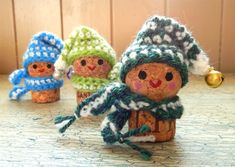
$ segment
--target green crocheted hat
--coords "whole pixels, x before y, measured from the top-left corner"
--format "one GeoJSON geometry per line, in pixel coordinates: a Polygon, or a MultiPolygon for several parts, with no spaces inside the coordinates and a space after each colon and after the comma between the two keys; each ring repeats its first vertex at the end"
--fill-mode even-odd
{"type": "Polygon", "coordinates": [[[116,62],[116,56],[115,52],[112,48],[106,41],[103,37],[99,35],[96,31],[88,27],[83,26],[79,26],[81,27],[76,28],[70,35],[68,40],[65,41],[65,45],[63,50],[62,53],[62,59],[66,62],[67,66],[72,65],[73,61],[79,58],[87,56],[97,56],[109,62],[112,67],[116,62]]]}
{"type": "Polygon", "coordinates": [[[130,70],[138,65],[148,63],[164,63],[169,65],[173,67],[180,72],[182,80],[182,87],[187,83],[188,79],[188,71],[200,75],[204,75],[208,73],[209,67],[209,59],[206,54],[199,46],[192,35],[187,31],[185,27],[176,21],[174,19],[160,16],[154,16],[146,21],[141,29],[137,35],[132,45],[123,53],[121,62],[122,62],[121,70],[120,75],[122,82],[125,82],[125,78],[127,74],[130,70]]]}

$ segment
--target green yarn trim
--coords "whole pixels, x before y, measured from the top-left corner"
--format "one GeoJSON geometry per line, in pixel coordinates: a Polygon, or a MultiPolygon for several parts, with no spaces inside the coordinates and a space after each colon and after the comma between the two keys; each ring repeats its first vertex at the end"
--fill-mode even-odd
{"type": "Polygon", "coordinates": [[[114,66],[116,62],[116,53],[107,41],[94,30],[88,27],[83,26],[79,26],[81,27],[76,28],[70,35],[68,40],[65,41],[65,45],[63,50],[62,53],[63,60],[66,61],[67,65],[71,65],[74,61],[75,60],[82,57],[91,56],[96,56],[102,58],[110,63],[111,66],[114,66]]]}
{"type": "Polygon", "coordinates": [[[111,71],[110,71],[108,76],[109,80],[113,81],[117,81],[120,82],[120,69],[122,64],[119,62],[117,62],[113,67],[111,71]]]}
{"type": "Polygon", "coordinates": [[[110,80],[101,78],[87,77],[82,77],[77,75],[73,75],[71,78],[72,85],[77,89],[82,92],[88,92],[93,93],[97,91],[97,90],[111,82],[110,80]]]}
{"type": "Polygon", "coordinates": [[[70,65],[74,63],[73,62],[77,59],[84,57],[88,57],[89,55],[89,57],[96,56],[101,58],[109,62],[112,67],[115,65],[116,61],[116,59],[111,56],[107,53],[101,50],[98,50],[94,49],[92,50],[88,50],[80,51],[72,50],[68,56],[67,54],[66,63],[70,65]]]}

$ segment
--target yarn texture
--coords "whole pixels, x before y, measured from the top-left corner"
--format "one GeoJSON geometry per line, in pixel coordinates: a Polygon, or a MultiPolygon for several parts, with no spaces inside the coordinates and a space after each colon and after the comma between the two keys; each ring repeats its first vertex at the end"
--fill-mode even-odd
{"type": "MultiPolygon", "coordinates": [[[[146,21],[133,42],[122,55],[121,61],[119,62],[117,66],[120,71],[120,79],[122,83],[112,83],[105,87],[100,89],[77,106],[73,116],[59,116],[55,119],[55,123],[61,133],[65,132],[68,127],[76,120],[88,116],[94,116],[109,112],[109,113],[101,124],[101,134],[105,143],[112,144],[117,142],[125,144],[140,152],[140,153],[144,159],[148,159],[151,157],[151,153],[137,146],[130,141],[131,137],[140,134],[150,131],[150,127],[146,125],[133,129],[123,134],[121,132],[122,129],[131,116],[131,112],[140,111],[149,113],[158,120],[172,120],[181,118],[183,111],[183,107],[177,95],[173,97],[161,99],[157,102],[140,93],[132,92],[130,88],[131,84],[127,85],[125,80],[128,73],[139,65],[153,63],[160,63],[174,68],[180,75],[182,82],[181,87],[185,86],[188,81],[188,71],[202,75],[208,71],[209,63],[209,59],[197,43],[192,35],[187,31],[185,27],[174,20],[175,19],[159,16],[154,16],[146,21]]],[[[165,79],[167,83],[174,76],[170,73],[172,75],[165,78],[157,78],[160,84],[163,82],[159,79],[165,79]]],[[[146,137],[142,135],[139,141],[145,141],[146,137]]],[[[146,73],[138,78],[145,79],[147,75],[146,73]]],[[[149,85],[142,86],[147,89],[149,85]]],[[[157,91],[157,85],[153,90],[157,91]]],[[[146,136],[150,138],[155,136],[146,136]]]]}
{"type": "MultiPolygon", "coordinates": [[[[112,144],[116,142],[124,143],[138,150],[145,159],[150,158],[146,155],[151,155],[150,153],[142,150],[141,148],[135,145],[128,140],[124,140],[120,132],[123,127],[127,121],[130,117],[131,111],[140,111],[150,112],[155,118],[164,120],[180,118],[183,112],[183,106],[182,106],[178,96],[158,102],[151,100],[144,96],[131,92],[129,88],[125,84],[119,83],[113,83],[101,89],[97,92],[83,101],[77,108],[73,116],[59,116],[55,118],[55,123],[61,133],[65,132],[68,127],[77,119],[81,117],[92,116],[96,116],[102,114],[106,112],[110,112],[107,116],[103,122],[101,126],[102,130],[101,132],[103,139],[106,143],[112,144]],[[142,154],[141,152],[145,152],[142,154]]],[[[147,131],[147,130],[142,131],[134,130],[136,132],[126,132],[131,134],[124,136],[127,138],[137,134],[141,134],[147,131]]],[[[146,128],[149,129],[149,127],[146,128]]]]}
{"type": "Polygon", "coordinates": [[[9,92],[9,95],[10,99],[17,100],[19,99],[30,90],[38,90],[36,91],[44,90],[60,88],[63,84],[63,80],[56,80],[51,77],[53,76],[47,77],[31,77],[28,72],[27,68],[31,63],[38,62],[46,62],[54,64],[56,60],[59,56],[63,47],[63,41],[53,34],[48,32],[41,32],[39,33],[34,35],[31,41],[28,46],[28,48],[23,56],[23,66],[24,68],[17,70],[13,72],[9,75],[9,80],[12,84],[13,85],[13,89],[9,92]],[[20,83],[23,78],[24,80],[24,86],[19,86],[20,83]]]}
{"type": "Polygon", "coordinates": [[[201,48],[190,32],[188,31],[186,27],[178,22],[172,18],[161,16],[153,16],[145,22],[141,29],[138,33],[133,43],[152,45],[164,45],[169,47],[174,46],[183,53],[183,55],[177,54],[175,56],[179,57],[187,66],[190,72],[197,75],[204,75],[208,73],[209,65],[209,59],[207,55],[201,48]]]}
{"type": "Polygon", "coordinates": [[[76,75],[72,75],[71,77],[71,81],[74,88],[75,88],[81,92],[89,92],[93,93],[97,91],[100,88],[108,84],[109,82],[110,84],[110,80],[103,78],[84,77],[83,77],[76,75]]]}
{"type": "Polygon", "coordinates": [[[70,34],[69,38],[65,41],[65,45],[60,57],[55,64],[55,69],[57,76],[61,76],[60,71],[64,71],[68,67],[72,65],[74,61],[80,58],[91,57],[95,56],[107,61],[111,65],[112,69],[109,73],[107,78],[84,77],[77,74],[73,74],[71,78],[72,85],[79,91],[84,92],[88,92],[92,93],[97,91],[98,89],[114,80],[118,80],[119,76],[119,68],[115,67],[116,61],[116,54],[112,47],[108,44],[106,40],[94,30],[88,27],[84,26],[79,26],[70,34]]]}
{"type": "Polygon", "coordinates": [[[115,52],[112,48],[106,41],[103,37],[99,35],[96,31],[90,28],[83,26],[79,26],[81,27],[76,28],[70,35],[68,40],[65,41],[65,46],[62,52],[62,57],[65,62],[69,65],[71,65],[75,59],[77,59],[81,57],[92,56],[97,56],[102,58],[107,61],[113,66],[116,62],[116,56],[115,52]]]}

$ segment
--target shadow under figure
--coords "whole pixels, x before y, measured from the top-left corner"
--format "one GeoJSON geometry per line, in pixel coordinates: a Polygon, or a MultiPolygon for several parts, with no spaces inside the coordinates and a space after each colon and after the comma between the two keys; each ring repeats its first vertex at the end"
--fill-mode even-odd
{"type": "Polygon", "coordinates": [[[123,83],[113,83],[105,87],[83,101],[77,108],[73,116],[58,116],[55,120],[55,124],[59,127],[59,131],[62,133],[77,119],[91,115],[98,115],[106,112],[110,112],[101,124],[101,133],[105,142],[111,144],[116,142],[123,143],[140,152],[144,159],[150,159],[151,153],[131,142],[136,141],[148,142],[167,141],[173,138],[175,134],[175,120],[181,117],[183,113],[183,107],[177,94],[180,89],[188,83],[188,70],[194,74],[203,75],[208,74],[210,68],[209,64],[209,60],[207,56],[198,45],[196,41],[183,25],[170,18],[157,16],[154,16],[146,21],[133,43],[129,47],[123,54],[121,61],[120,78],[123,83]],[[129,131],[123,135],[120,131],[129,119],[129,131]]]}

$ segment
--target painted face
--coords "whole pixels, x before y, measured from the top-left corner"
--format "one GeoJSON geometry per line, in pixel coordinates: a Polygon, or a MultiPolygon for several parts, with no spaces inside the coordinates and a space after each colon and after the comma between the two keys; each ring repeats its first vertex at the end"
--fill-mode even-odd
{"type": "Polygon", "coordinates": [[[101,58],[94,56],[90,56],[86,57],[80,58],[74,61],[73,65],[75,74],[80,75],[78,76],[89,77],[106,78],[107,78],[108,75],[111,69],[111,67],[109,63],[105,60],[101,58]]]}
{"type": "Polygon", "coordinates": [[[180,74],[176,69],[166,64],[158,63],[149,63],[147,64],[143,64],[136,67],[129,71],[125,79],[126,84],[130,87],[131,91],[140,94],[144,95],[149,98],[156,101],[160,101],[167,98],[175,96],[178,92],[181,87],[182,82],[180,74]]]}
{"type": "Polygon", "coordinates": [[[31,63],[28,67],[28,72],[31,77],[47,77],[52,75],[54,71],[54,65],[52,63],[44,62],[33,62],[35,63],[31,63]]]}

